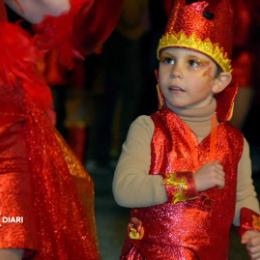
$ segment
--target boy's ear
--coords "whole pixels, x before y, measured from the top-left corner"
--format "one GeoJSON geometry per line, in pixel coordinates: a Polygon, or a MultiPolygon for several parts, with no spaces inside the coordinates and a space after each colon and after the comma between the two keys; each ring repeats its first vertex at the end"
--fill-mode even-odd
{"type": "Polygon", "coordinates": [[[214,83],[213,86],[212,90],[214,94],[220,93],[221,92],[230,84],[232,80],[232,76],[231,73],[227,72],[221,72],[216,78],[214,83]]]}
{"type": "Polygon", "coordinates": [[[154,72],[154,74],[158,83],[159,80],[159,73],[158,69],[155,69],[154,72]]]}

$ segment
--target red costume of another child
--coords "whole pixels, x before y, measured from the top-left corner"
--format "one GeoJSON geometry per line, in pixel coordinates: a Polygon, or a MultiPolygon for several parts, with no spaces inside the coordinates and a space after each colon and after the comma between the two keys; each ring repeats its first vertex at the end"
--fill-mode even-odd
{"type": "Polygon", "coordinates": [[[91,52],[96,44],[100,44],[106,39],[119,17],[120,1],[114,1],[114,17],[106,8],[104,12],[95,1],[76,1],[71,1],[71,10],[59,17],[47,17],[36,29],[37,35],[33,38],[18,25],[7,23],[5,9],[2,1],[0,1],[0,61],[1,65],[0,72],[0,201],[0,249],[25,249],[24,258],[43,259],[68,259],[99,259],[96,240],[93,203],[94,195],[93,184],[91,179],[55,129],[54,125],[55,121],[52,109],[52,99],[49,88],[45,83],[37,68],[42,53],[54,49],[58,50],[60,62],[72,67],[74,57],[80,57],[87,52],[91,52]],[[90,28],[80,35],[80,40],[75,37],[86,21],[90,28]],[[110,17],[111,14],[114,18],[108,23],[103,23],[102,19],[110,17]],[[93,17],[94,13],[98,14],[103,13],[103,17],[93,17]],[[87,40],[82,35],[92,37],[87,40]]]}

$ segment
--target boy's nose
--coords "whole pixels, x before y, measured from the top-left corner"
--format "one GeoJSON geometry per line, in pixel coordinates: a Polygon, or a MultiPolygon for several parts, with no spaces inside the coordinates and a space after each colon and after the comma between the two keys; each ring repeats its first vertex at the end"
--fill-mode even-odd
{"type": "Polygon", "coordinates": [[[178,63],[172,66],[171,75],[173,77],[182,77],[183,75],[183,70],[179,64],[178,63]]]}

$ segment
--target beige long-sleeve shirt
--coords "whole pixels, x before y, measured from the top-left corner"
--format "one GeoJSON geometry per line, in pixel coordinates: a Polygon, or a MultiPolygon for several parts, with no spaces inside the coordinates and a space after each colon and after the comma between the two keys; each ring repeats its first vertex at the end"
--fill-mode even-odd
{"type": "MultiPolygon", "coordinates": [[[[154,125],[152,119],[148,116],[139,116],[132,124],[129,130],[127,138],[123,145],[122,152],[117,165],[113,182],[113,191],[116,202],[121,206],[130,208],[141,207],[146,207],[164,203],[167,201],[167,197],[162,177],[158,175],[149,175],[151,159],[151,142],[154,130],[154,125]]],[[[249,147],[245,138],[244,143],[243,152],[238,167],[236,203],[236,209],[234,219],[234,224],[238,226],[239,222],[240,208],[247,207],[259,213],[259,206],[251,176],[251,162],[249,154],[249,147]]],[[[214,100],[208,107],[195,110],[180,111],[175,111],[180,117],[191,129],[196,135],[199,141],[203,140],[211,131],[211,118],[215,111],[216,105],[214,100]]]]}

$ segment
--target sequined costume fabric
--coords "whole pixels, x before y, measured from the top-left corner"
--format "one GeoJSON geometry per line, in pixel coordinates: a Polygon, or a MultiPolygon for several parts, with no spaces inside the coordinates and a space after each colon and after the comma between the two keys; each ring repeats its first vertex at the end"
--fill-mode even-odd
{"type": "MultiPolygon", "coordinates": [[[[95,234],[95,224],[93,210],[93,185],[91,179],[86,174],[63,141],[56,133],[47,115],[34,105],[27,105],[24,109],[20,102],[20,110],[6,113],[1,111],[0,116],[0,178],[1,216],[23,216],[23,223],[1,223],[0,248],[28,248],[26,255],[36,255],[35,259],[98,259],[95,234]],[[76,186],[80,194],[84,199],[85,211],[78,198],[76,186]]],[[[6,92],[1,87],[1,97],[9,98],[6,92]]],[[[5,102],[1,99],[1,105],[5,102]]]]}
{"type": "Polygon", "coordinates": [[[213,143],[215,147],[212,147],[212,134],[208,136],[199,143],[191,129],[173,112],[166,108],[164,108],[151,116],[155,126],[154,132],[151,144],[151,158],[150,175],[163,175],[170,172],[195,172],[204,164],[213,159],[220,161],[223,166],[225,173],[225,187],[222,189],[213,188],[204,192],[200,192],[198,198],[176,204],[167,203],[145,208],[136,208],[131,211],[131,216],[135,217],[141,221],[144,229],[144,235],[142,239],[136,240],[127,238],[122,252],[121,259],[142,260],[172,259],[176,260],[180,259],[223,260],[227,259],[228,255],[229,241],[229,233],[232,223],[235,209],[236,189],[236,175],[238,163],[240,159],[243,147],[243,139],[240,133],[227,123],[221,123],[217,126],[213,143]]]}
{"type": "MultiPolygon", "coordinates": [[[[96,240],[95,229],[94,211],[93,207],[94,193],[92,181],[63,140],[55,130],[52,109],[52,101],[49,89],[36,69],[36,51],[28,35],[17,25],[12,25],[5,21],[5,17],[3,15],[0,24],[0,43],[1,47],[0,56],[1,67],[0,72],[0,202],[0,248],[21,248],[25,250],[24,259],[58,260],[83,259],[95,260],[99,259],[96,240]]],[[[4,3],[0,2],[0,8],[4,3]]]]}

